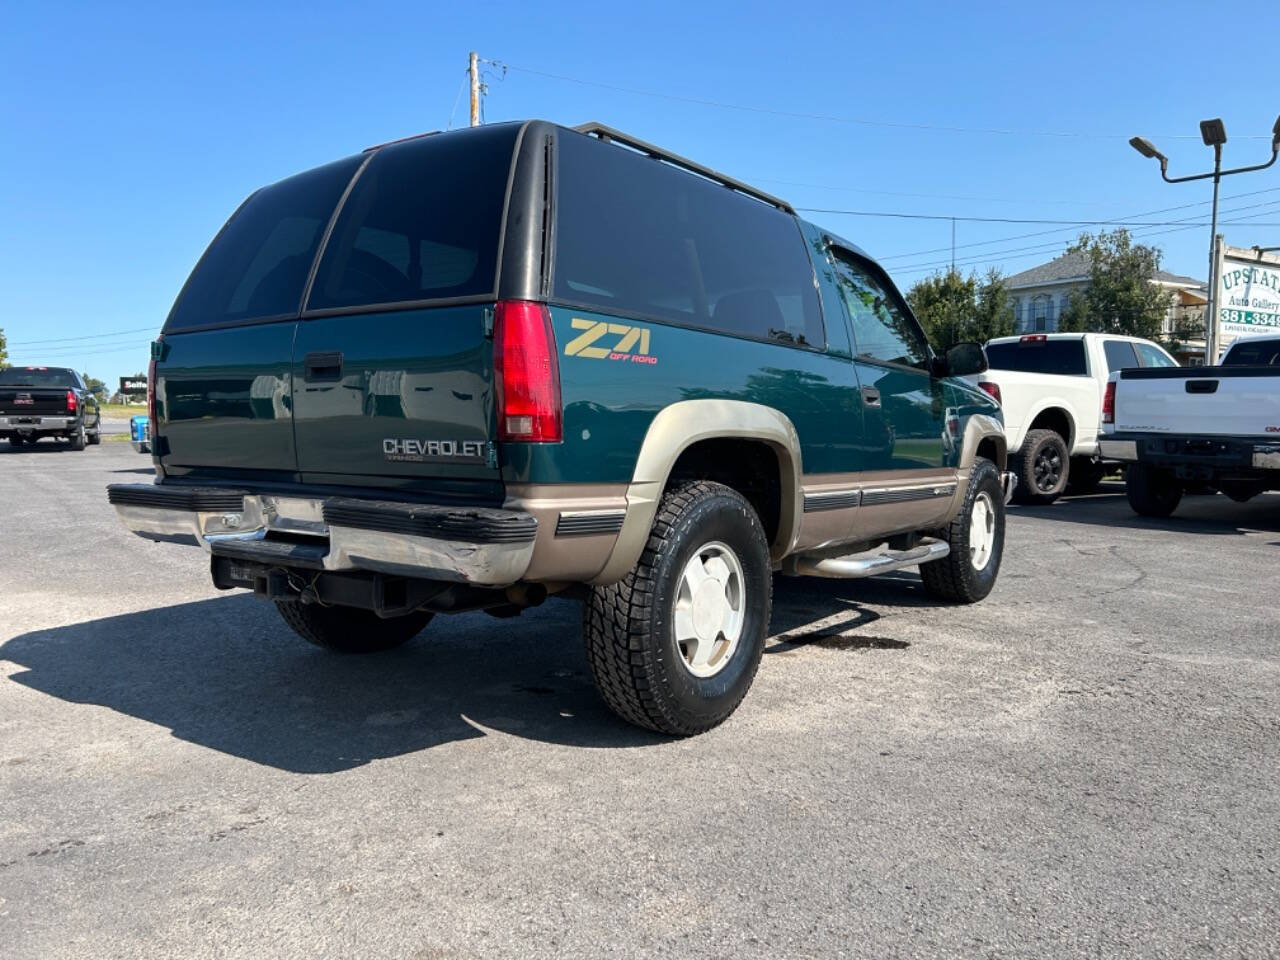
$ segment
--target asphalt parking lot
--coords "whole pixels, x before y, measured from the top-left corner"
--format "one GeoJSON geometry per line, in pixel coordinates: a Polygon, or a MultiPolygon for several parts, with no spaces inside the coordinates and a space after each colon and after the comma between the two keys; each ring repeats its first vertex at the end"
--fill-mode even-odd
{"type": "Polygon", "coordinates": [[[1219,497],[1190,498],[1170,522],[1136,519],[1119,490],[1012,513],[1001,581],[988,601],[968,609],[931,606],[912,573],[870,581],[776,581],[775,633],[745,705],[725,726],[697,739],[670,742],[622,725],[596,699],[579,641],[578,606],[557,600],[512,622],[477,614],[437,620],[410,646],[374,657],[342,658],[308,647],[254,596],[213,590],[202,552],[128,536],[105,503],[104,485],[149,474],[149,460],[116,441],[75,454],[46,443],[28,451],[0,447],[0,938],[4,957],[570,957],[1275,956],[1280,949],[1280,625],[1280,495],[1239,506],[1219,497]]]}

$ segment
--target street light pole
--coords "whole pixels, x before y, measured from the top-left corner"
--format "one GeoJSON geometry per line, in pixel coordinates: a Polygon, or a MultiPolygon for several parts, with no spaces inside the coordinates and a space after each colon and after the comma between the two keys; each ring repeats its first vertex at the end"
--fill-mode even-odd
{"type": "Polygon", "coordinates": [[[1158,159],[1163,180],[1170,184],[1213,178],[1213,193],[1211,225],[1209,286],[1206,319],[1205,363],[1212,364],[1216,359],[1216,346],[1215,341],[1217,308],[1217,223],[1219,188],[1221,177],[1262,170],[1272,166],[1280,155],[1280,116],[1273,127],[1272,154],[1269,162],[1226,170],[1221,169],[1222,149],[1227,139],[1222,119],[1205,120],[1199,123],[1203,142],[1215,150],[1215,168],[1209,172],[1173,178],[1168,176],[1168,159],[1147,139],[1135,136],[1129,141],[1131,146],[1144,157],[1158,159]]]}

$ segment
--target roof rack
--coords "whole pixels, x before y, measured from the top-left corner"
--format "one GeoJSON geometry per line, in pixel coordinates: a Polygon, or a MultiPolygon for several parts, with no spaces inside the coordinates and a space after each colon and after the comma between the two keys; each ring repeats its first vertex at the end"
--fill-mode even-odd
{"type": "Polygon", "coordinates": [[[740,181],[600,123],[590,122],[571,128],[577,132],[598,138],[604,142],[615,142],[703,177],[773,206],[789,214],[795,215],[795,209],[787,202],[750,186],[740,181]]]}

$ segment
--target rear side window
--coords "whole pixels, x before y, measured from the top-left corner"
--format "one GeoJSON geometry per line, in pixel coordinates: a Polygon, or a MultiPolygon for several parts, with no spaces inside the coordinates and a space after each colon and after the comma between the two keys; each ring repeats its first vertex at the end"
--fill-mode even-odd
{"type": "Polygon", "coordinates": [[[1138,343],[1134,345],[1144,366],[1156,368],[1165,368],[1178,366],[1177,362],[1164,353],[1160,348],[1148,343],[1138,343]]]}
{"type": "Polygon", "coordinates": [[[306,309],[311,310],[494,295],[502,214],[518,125],[505,125],[420,138],[382,148],[374,155],[351,191],[324,252],[306,309]]]}
{"type": "Polygon", "coordinates": [[[744,337],[815,347],[826,346],[813,271],[795,218],[775,208],[635,152],[566,132],[559,137],[554,298],[604,312],[652,318],[744,337]]]}
{"type": "Polygon", "coordinates": [[[295,314],[299,309],[304,287],[326,226],[342,193],[363,159],[357,155],[283,180],[255,193],[238,210],[208,248],[173,307],[164,330],[169,331],[220,323],[239,322],[295,314]]]}
{"type": "Polygon", "coordinates": [[[1230,349],[1222,361],[1223,366],[1280,366],[1280,340],[1267,340],[1259,342],[1237,341],[1230,349]]]}
{"type": "Polygon", "coordinates": [[[1087,364],[1083,339],[1038,340],[1033,338],[1026,338],[1019,341],[987,344],[986,350],[990,368],[1033,373],[1079,376],[1087,375],[1087,364]]]}
{"type": "Polygon", "coordinates": [[[1133,344],[1128,341],[1107,340],[1103,343],[1105,357],[1109,373],[1125,369],[1137,367],[1140,365],[1133,344]]]}

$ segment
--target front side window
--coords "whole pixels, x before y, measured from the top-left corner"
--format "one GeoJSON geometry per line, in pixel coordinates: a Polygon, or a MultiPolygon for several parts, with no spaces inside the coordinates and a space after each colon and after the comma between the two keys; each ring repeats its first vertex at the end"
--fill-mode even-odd
{"type": "Polygon", "coordinates": [[[640,154],[578,134],[562,133],[558,141],[557,206],[554,296],[559,301],[608,312],[639,316],[750,338],[821,348],[825,340],[814,274],[795,218],[769,205],[640,154]]]}
{"type": "Polygon", "coordinates": [[[244,203],[211,244],[193,272],[166,322],[165,331],[294,315],[300,307],[303,290],[325,228],[341,196],[363,158],[351,157],[289,178],[258,191],[244,203]]]}
{"type": "Polygon", "coordinates": [[[307,305],[308,311],[494,294],[503,207],[517,129],[514,124],[424,137],[383,147],[373,156],[353,187],[326,246],[307,305]]]}
{"type": "Polygon", "coordinates": [[[1174,367],[1178,365],[1176,361],[1170,357],[1162,350],[1152,344],[1146,343],[1138,343],[1134,345],[1144,367],[1174,367]]]}
{"type": "Polygon", "coordinates": [[[838,249],[832,249],[839,286],[851,321],[855,355],[860,359],[905,365],[923,368],[927,366],[929,355],[928,345],[918,326],[895,296],[859,261],[838,249]]]}

